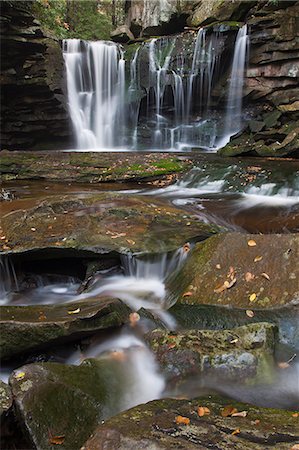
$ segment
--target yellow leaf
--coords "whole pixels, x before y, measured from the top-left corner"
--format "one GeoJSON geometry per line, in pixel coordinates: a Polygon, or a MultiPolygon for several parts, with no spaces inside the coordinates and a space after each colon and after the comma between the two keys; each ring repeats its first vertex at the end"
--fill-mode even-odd
{"type": "Polygon", "coordinates": [[[254,262],[258,262],[262,260],[264,258],[261,256],[257,256],[254,258],[254,262]]]}
{"type": "Polygon", "coordinates": [[[254,312],[251,310],[246,310],[246,315],[251,318],[254,317],[254,312]]]}
{"type": "Polygon", "coordinates": [[[249,301],[252,302],[254,302],[255,301],[257,297],[256,293],[252,293],[249,297],[249,301]]]}
{"type": "Polygon", "coordinates": [[[179,424],[189,425],[190,423],[190,419],[186,417],[180,416],[180,415],[175,418],[176,424],[181,425],[179,424]]]}
{"type": "Polygon", "coordinates": [[[76,314],[80,312],[80,308],[76,308],[78,309],[68,311],[68,314],[76,314]]]}
{"type": "Polygon", "coordinates": [[[256,242],[257,241],[252,240],[250,240],[247,242],[248,246],[253,247],[257,245],[256,242]]]}
{"type": "Polygon", "coordinates": [[[239,428],[235,430],[231,433],[231,435],[235,435],[240,433],[240,429],[239,428]]]}
{"type": "Polygon", "coordinates": [[[15,379],[16,378],[19,380],[23,379],[25,375],[25,372],[19,372],[15,375],[15,379]]]}

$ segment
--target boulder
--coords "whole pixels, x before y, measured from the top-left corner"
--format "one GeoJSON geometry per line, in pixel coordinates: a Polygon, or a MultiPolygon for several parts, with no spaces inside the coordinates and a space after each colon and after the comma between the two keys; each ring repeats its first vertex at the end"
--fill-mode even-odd
{"type": "Polygon", "coordinates": [[[34,207],[9,213],[2,217],[2,232],[6,237],[6,242],[1,245],[4,253],[17,253],[43,249],[71,249],[89,251],[95,254],[108,253],[114,251],[122,253],[129,251],[133,253],[143,252],[147,253],[164,252],[175,250],[186,242],[193,238],[203,239],[220,230],[217,226],[208,225],[202,222],[198,218],[160,200],[149,197],[132,196],[110,192],[97,194],[87,194],[83,197],[75,195],[67,195],[47,197],[37,203],[34,207]]]}
{"type": "Polygon", "coordinates": [[[126,25],[123,25],[118,27],[113,31],[111,33],[111,39],[116,42],[123,43],[127,43],[134,40],[134,35],[126,25]]]}
{"type": "Polygon", "coordinates": [[[259,377],[269,370],[274,365],[273,356],[275,341],[275,326],[265,323],[258,323],[227,330],[194,330],[174,332],[170,332],[163,330],[154,330],[146,335],[146,340],[156,357],[168,381],[178,387],[187,377],[208,377],[220,375],[223,381],[243,379],[243,381],[259,377]]]}
{"type": "Polygon", "coordinates": [[[0,381],[0,417],[10,409],[12,405],[13,399],[11,390],[9,386],[1,380],[0,381]]]}
{"type": "Polygon", "coordinates": [[[153,401],[136,407],[112,418],[100,425],[80,450],[116,450],[163,449],[202,450],[210,448],[225,450],[254,450],[267,449],[271,447],[283,450],[296,449],[299,442],[298,420],[291,411],[284,411],[257,407],[247,404],[234,402],[226,398],[216,397],[206,397],[190,401],[186,400],[166,399],[153,401]],[[245,417],[231,416],[234,407],[238,412],[245,411],[245,417]],[[202,417],[198,415],[198,407],[205,413],[202,417]]]}
{"type": "Polygon", "coordinates": [[[200,26],[208,24],[214,22],[221,22],[231,20],[239,20],[243,18],[255,2],[251,1],[246,2],[240,1],[228,2],[216,0],[210,0],[206,1],[198,1],[194,4],[193,12],[190,16],[187,21],[190,26],[200,26]]]}
{"type": "Polygon", "coordinates": [[[122,373],[120,369],[121,363],[116,360],[103,358],[98,360],[94,359],[85,360],[80,366],[73,366],[54,363],[31,364],[24,366],[13,372],[10,378],[10,383],[13,393],[16,413],[25,434],[32,443],[33,447],[38,450],[47,450],[59,445],[59,448],[72,450],[79,449],[99,423],[104,419],[120,411],[119,402],[126,384],[122,377],[122,373]]]}
{"type": "Polygon", "coordinates": [[[203,243],[198,243],[191,252],[184,266],[168,280],[168,305],[176,302],[190,304],[203,304],[218,305],[245,308],[266,309],[299,303],[299,268],[298,264],[299,246],[299,238],[297,234],[248,235],[239,233],[226,233],[212,237],[203,243]]]}
{"type": "Polygon", "coordinates": [[[50,344],[72,340],[78,340],[78,338],[100,331],[115,327],[118,327],[127,322],[131,310],[119,300],[104,298],[96,298],[77,302],[53,305],[21,306],[0,306],[1,318],[1,325],[0,344],[1,358],[6,359],[10,358],[15,355],[44,347],[50,344]]]}

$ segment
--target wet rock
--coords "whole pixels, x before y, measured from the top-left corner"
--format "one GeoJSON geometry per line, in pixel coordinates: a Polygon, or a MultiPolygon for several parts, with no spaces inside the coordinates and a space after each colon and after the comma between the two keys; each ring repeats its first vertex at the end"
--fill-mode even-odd
{"type": "Polygon", "coordinates": [[[179,330],[192,330],[196,329],[205,330],[209,329],[214,330],[224,330],[231,329],[238,326],[261,322],[267,322],[273,324],[277,327],[277,340],[284,348],[286,344],[290,350],[289,359],[295,353],[299,352],[299,329],[298,325],[299,311],[299,306],[295,306],[271,309],[263,310],[251,308],[249,314],[244,309],[223,307],[224,306],[177,304],[170,308],[169,312],[176,321],[179,330]]]}
{"type": "Polygon", "coordinates": [[[55,363],[32,364],[24,366],[13,372],[10,378],[10,383],[14,396],[16,413],[25,433],[36,449],[41,450],[53,449],[58,444],[59,448],[72,450],[79,449],[101,420],[105,419],[120,410],[119,403],[120,394],[125,387],[125,380],[121,380],[121,371],[119,371],[119,362],[112,359],[87,359],[79,366],[72,366],[55,363]]]}
{"type": "Polygon", "coordinates": [[[298,265],[299,245],[299,239],[297,234],[277,235],[248,235],[237,233],[226,233],[211,238],[206,241],[195,246],[185,264],[178,273],[168,280],[169,298],[169,304],[173,304],[178,299],[178,303],[196,304],[224,305],[242,308],[268,309],[289,304],[298,304],[299,298],[299,269],[298,265]]]}
{"type": "Polygon", "coordinates": [[[185,157],[171,156],[166,153],[153,154],[145,153],[111,153],[87,152],[83,153],[77,152],[8,152],[2,151],[0,155],[0,171],[2,180],[11,180],[18,179],[56,181],[85,183],[130,182],[143,182],[154,183],[158,179],[161,185],[171,184],[178,175],[193,166],[193,161],[185,157]]]}
{"type": "Polygon", "coordinates": [[[0,381],[0,417],[10,409],[12,405],[13,400],[11,390],[9,386],[1,380],[0,381]]]}
{"type": "Polygon", "coordinates": [[[207,377],[220,374],[224,380],[250,379],[258,377],[273,366],[273,355],[275,340],[275,326],[265,323],[258,323],[227,330],[214,331],[210,330],[194,330],[178,332],[169,332],[161,330],[155,330],[145,336],[149,345],[154,352],[159,363],[169,382],[178,386],[187,377],[203,375],[207,377]]]}
{"type": "Polygon", "coordinates": [[[124,43],[128,43],[130,41],[134,40],[134,35],[126,25],[123,25],[118,27],[113,31],[111,33],[111,39],[116,42],[124,43]]]}
{"type": "Polygon", "coordinates": [[[130,251],[134,253],[140,252],[157,253],[174,250],[194,237],[203,239],[218,231],[218,227],[205,224],[196,217],[166,203],[149,197],[135,196],[128,196],[110,192],[99,194],[89,194],[82,198],[70,195],[46,198],[36,206],[26,210],[9,213],[2,217],[2,231],[7,239],[2,248],[4,252],[24,252],[33,250],[54,248],[84,250],[97,254],[115,251],[122,253],[130,251]]]}
{"type": "Polygon", "coordinates": [[[82,448],[82,450],[115,450],[120,448],[124,450],[155,449],[175,449],[179,448],[188,450],[214,448],[224,450],[238,449],[258,450],[271,447],[286,450],[290,450],[295,443],[299,443],[298,418],[293,417],[291,411],[284,411],[257,407],[247,404],[234,402],[226,398],[216,397],[197,398],[191,401],[170,399],[158,400],[136,407],[112,418],[100,425],[82,448]],[[221,413],[227,405],[240,411],[246,411],[246,417],[223,417],[221,413]],[[191,421],[186,425],[176,423],[176,416],[185,417],[191,421]],[[209,414],[199,417],[197,411],[199,406],[208,408],[209,414]]]}
{"type": "Polygon", "coordinates": [[[102,298],[88,300],[56,305],[18,306],[0,306],[1,318],[1,331],[0,338],[1,358],[7,359],[17,354],[37,348],[40,348],[52,343],[74,340],[94,332],[120,326],[127,321],[131,310],[118,300],[102,298]]]}
{"type": "Polygon", "coordinates": [[[217,0],[210,0],[206,1],[200,1],[195,4],[193,8],[193,13],[188,19],[188,24],[192,26],[196,26],[205,25],[209,23],[215,22],[219,22],[231,20],[240,20],[252,6],[252,2],[246,2],[239,1],[229,2],[224,2],[217,0]]]}

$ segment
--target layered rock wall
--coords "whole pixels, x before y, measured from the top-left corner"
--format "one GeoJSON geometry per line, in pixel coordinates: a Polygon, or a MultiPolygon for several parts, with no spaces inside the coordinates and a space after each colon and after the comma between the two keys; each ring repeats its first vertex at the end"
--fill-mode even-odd
{"type": "Polygon", "coordinates": [[[70,128],[66,104],[63,58],[59,41],[46,35],[42,30],[39,23],[31,13],[32,2],[18,1],[1,1],[1,51],[2,55],[1,90],[1,116],[2,120],[1,133],[1,149],[41,149],[64,148],[69,144],[70,134],[70,128]]]}

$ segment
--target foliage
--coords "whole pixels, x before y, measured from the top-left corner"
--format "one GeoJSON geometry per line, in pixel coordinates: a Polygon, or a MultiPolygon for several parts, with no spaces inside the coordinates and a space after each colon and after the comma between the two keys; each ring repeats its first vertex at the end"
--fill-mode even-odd
{"type": "Polygon", "coordinates": [[[41,23],[42,27],[49,33],[60,39],[67,38],[79,38],[88,40],[97,39],[109,39],[112,28],[112,14],[111,1],[107,0],[35,0],[33,7],[33,13],[41,23]]]}

